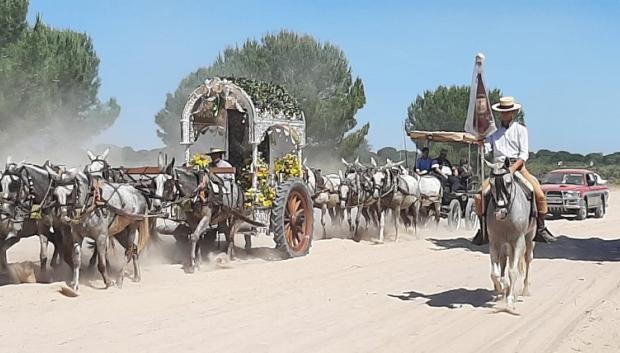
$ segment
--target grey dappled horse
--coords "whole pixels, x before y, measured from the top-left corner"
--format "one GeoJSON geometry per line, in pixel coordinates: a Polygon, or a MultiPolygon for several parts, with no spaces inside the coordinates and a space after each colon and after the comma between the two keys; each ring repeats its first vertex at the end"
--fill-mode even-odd
{"type": "Polygon", "coordinates": [[[353,234],[353,240],[360,241],[359,225],[361,217],[364,217],[367,231],[372,220],[375,227],[379,228],[378,218],[377,199],[373,195],[374,185],[373,176],[375,169],[371,167],[363,166],[357,158],[354,163],[349,163],[342,158],[343,163],[347,168],[343,175],[339,194],[340,199],[345,201],[340,206],[346,208],[348,222],[350,230],[353,234]],[[356,216],[353,224],[352,216],[354,208],[356,211],[356,216]]]}
{"type": "MultiPolygon", "coordinates": [[[[199,268],[202,256],[198,244],[199,238],[209,230],[216,229],[222,230],[226,238],[226,247],[228,255],[232,257],[234,237],[239,222],[243,221],[255,225],[262,226],[242,214],[243,210],[244,197],[238,185],[234,182],[226,183],[217,176],[207,170],[202,171],[190,170],[183,168],[173,168],[173,182],[168,185],[175,185],[176,190],[172,192],[179,198],[190,202],[190,207],[185,210],[186,217],[191,233],[189,237],[190,243],[189,263],[185,269],[191,273],[199,268]]],[[[248,244],[248,237],[246,237],[246,248],[248,244]]]]}
{"type": "Polygon", "coordinates": [[[327,236],[325,216],[329,211],[332,225],[340,226],[342,222],[344,212],[344,208],[341,208],[341,200],[339,196],[341,181],[341,177],[337,174],[320,175],[316,169],[305,167],[306,175],[306,180],[313,202],[314,207],[321,209],[321,223],[323,230],[324,236],[327,236]]]}
{"type": "MultiPolygon", "coordinates": [[[[147,216],[149,209],[149,202],[142,193],[131,185],[113,183],[97,177],[89,178],[86,174],[73,170],[66,173],[57,173],[53,170],[49,170],[51,176],[60,186],[55,188],[54,193],[60,209],[61,219],[71,230],[63,238],[66,254],[65,259],[72,268],[73,272],[71,286],[75,291],[79,286],[79,273],[81,265],[81,245],[85,237],[95,240],[98,260],[98,269],[103,278],[106,288],[115,284],[108,276],[106,253],[110,237],[127,236],[126,242],[121,242],[126,248],[126,261],[118,277],[118,285],[122,286],[127,265],[133,261],[134,271],[134,281],[140,281],[141,273],[139,262],[139,255],[149,242],[150,234],[149,220],[147,216]]],[[[86,171],[96,170],[87,166],[86,171]]]]}
{"type": "Polygon", "coordinates": [[[379,241],[384,241],[385,214],[388,209],[392,212],[395,231],[395,241],[398,241],[399,231],[400,218],[406,226],[413,225],[415,230],[417,219],[417,208],[419,196],[418,181],[416,177],[407,174],[401,167],[402,162],[394,163],[388,159],[385,166],[378,168],[376,162],[373,157],[372,164],[378,170],[373,174],[374,188],[373,198],[378,200],[379,220],[379,241]]]}
{"type": "Polygon", "coordinates": [[[509,162],[493,164],[487,163],[492,169],[490,180],[490,191],[491,197],[486,209],[485,216],[489,242],[489,249],[491,261],[491,277],[496,293],[505,296],[508,310],[512,311],[516,309],[514,305],[516,298],[515,289],[519,276],[525,271],[523,295],[528,295],[530,265],[533,258],[534,244],[533,240],[536,229],[536,220],[532,202],[528,194],[509,170],[509,162]]]}
{"type": "Polygon", "coordinates": [[[9,156],[5,169],[0,178],[0,266],[5,269],[7,265],[6,251],[24,237],[38,236],[40,241],[40,264],[42,272],[47,271],[47,262],[48,242],[51,241],[54,245],[54,250],[51,262],[52,266],[58,266],[61,250],[61,236],[54,226],[51,210],[52,203],[51,190],[53,186],[48,173],[44,168],[23,162],[18,164],[12,163],[9,156]],[[37,211],[34,206],[39,207],[37,211]]]}

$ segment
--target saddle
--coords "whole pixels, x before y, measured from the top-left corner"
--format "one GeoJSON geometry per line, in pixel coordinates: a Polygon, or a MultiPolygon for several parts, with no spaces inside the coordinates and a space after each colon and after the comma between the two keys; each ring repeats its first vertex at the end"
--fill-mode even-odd
{"type": "MultiPolygon", "coordinates": [[[[531,205],[531,213],[532,217],[537,217],[538,213],[537,206],[535,201],[534,192],[534,188],[532,184],[517,170],[514,175],[515,175],[515,180],[517,184],[524,192],[528,201],[530,201],[531,205]]],[[[490,185],[481,191],[484,198],[484,214],[486,214],[486,209],[489,203],[491,198],[490,189],[490,185]]]]}

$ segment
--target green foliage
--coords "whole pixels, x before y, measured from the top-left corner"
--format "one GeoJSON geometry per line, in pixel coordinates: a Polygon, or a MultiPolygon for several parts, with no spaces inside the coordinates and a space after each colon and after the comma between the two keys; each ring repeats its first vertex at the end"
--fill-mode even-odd
{"type": "MultiPolygon", "coordinates": [[[[362,81],[358,78],[353,79],[350,66],[342,50],[330,43],[321,43],[311,36],[282,31],[277,34],[266,35],[260,41],[248,40],[240,47],[231,47],[224,50],[211,66],[199,69],[183,79],[174,94],[168,94],[164,107],[157,115],[155,119],[159,127],[158,135],[168,147],[177,147],[180,140],[179,117],[189,94],[208,77],[240,77],[273,83],[283,86],[299,103],[305,115],[307,124],[307,136],[309,148],[335,147],[344,142],[345,135],[357,125],[355,114],[366,102],[362,81]]],[[[368,129],[362,129],[347,141],[348,154],[353,142],[364,141],[358,136],[368,129]]]]}
{"type": "Polygon", "coordinates": [[[27,27],[26,18],[28,6],[28,0],[2,0],[0,3],[0,28],[2,29],[0,32],[0,51],[4,48],[18,39],[26,28],[27,27]]]}
{"type": "MultiPolygon", "coordinates": [[[[41,18],[37,16],[34,26],[28,28],[23,20],[24,12],[20,6],[19,10],[0,12],[0,23],[9,23],[14,30],[8,45],[2,49],[0,60],[0,145],[9,146],[26,133],[32,136],[39,135],[53,137],[58,131],[71,131],[85,138],[97,133],[112,124],[120,112],[120,107],[113,98],[106,103],[99,102],[97,95],[100,83],[98,76],[99,60],[94,50],[91,39],[85,34],[67,30],[56,30],[44,24],[41,18]]],[[[2,5],[20,3],[27,6],[27,2],[9,1],[2,5]]]]}

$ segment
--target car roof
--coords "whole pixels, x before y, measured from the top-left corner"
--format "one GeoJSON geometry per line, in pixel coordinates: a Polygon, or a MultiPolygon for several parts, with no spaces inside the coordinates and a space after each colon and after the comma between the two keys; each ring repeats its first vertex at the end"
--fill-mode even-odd
{"type": "Polygon", "coordinates": [[[592,171],[585,169],[557,169],[550,172],[551,173],[561,173],[559,172],[566,173],[593,173],[592,171]]]}

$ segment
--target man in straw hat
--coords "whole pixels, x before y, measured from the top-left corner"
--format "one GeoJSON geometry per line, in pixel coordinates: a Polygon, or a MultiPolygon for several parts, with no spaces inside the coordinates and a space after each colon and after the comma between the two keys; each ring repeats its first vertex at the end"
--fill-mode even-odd
{"type": "MultiPolygon", "coordinates": [[[[492,109],[500,113],[501,124],[495,132],[484,140],[484,147],[485,153],[492,152],[494,161],[501,161],[508,158],[510,162],[510,171],[513,173],[518,171],[527,179],[534,189],[534,195],[538,213],[537,222],[537,229],[535,240],[543,242],[551,242],[556,240],[550,232],[546,228],[544,219],[548,210],[545,195],[537,179],[530,174],[525,167],[525,163],[529,157],[528,136],[527,128],[514,120],[522,105],[515,102],[513,97],[502,97],[499,103],[493,105],[492,109]]],[[[476,212],[480,219],[481,227],[484,226],[482,214],[482,192],[475,197],[476,212]]],[[[479,230],[473,240],[474,244],[480,245],[488,242],[488,239],[483,239],[481,230],[479,230]]],[[[482,186],[482,190],[489,188],[489,182],[487,179],[482,186]]]]}
{"type": "MultiPolygon", "coordinates": [[[[226,152],[225,150],[218,148],[211,148],[207,154],[211,159],[211,163],[210,161],[209,167],[227,168],[231,168],[233,166],[229,162],[223,159],[223,157],[226,152]]],[[[234,174],[219,174],[220,177],[225,180],[234,180],[234,174]]]]}

